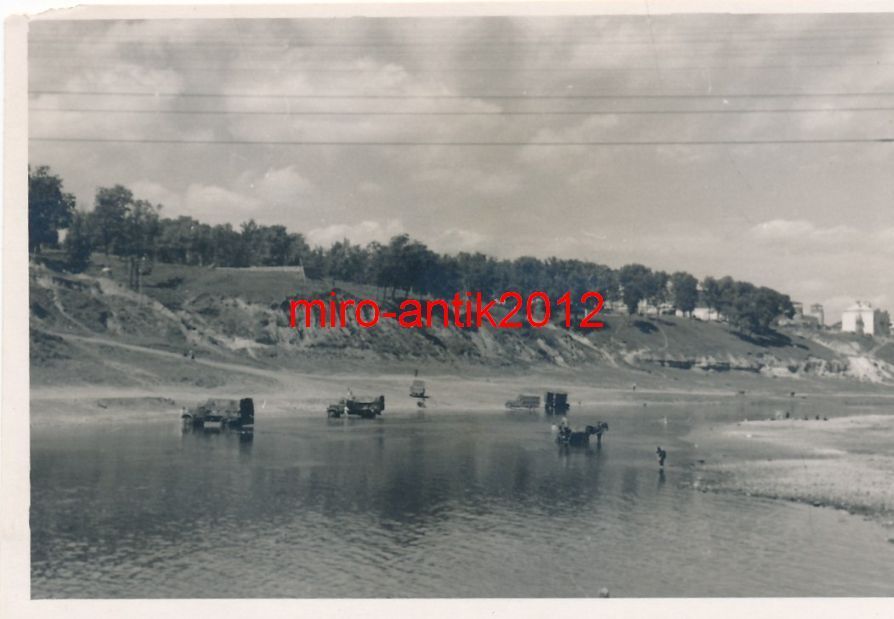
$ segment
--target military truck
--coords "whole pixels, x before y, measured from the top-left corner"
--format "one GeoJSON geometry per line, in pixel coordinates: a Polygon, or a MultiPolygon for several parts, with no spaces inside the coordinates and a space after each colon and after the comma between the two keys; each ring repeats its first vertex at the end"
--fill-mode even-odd
{"type": "Polygon", "coordinates": [[[357,416],[366,419],[374,419],[376,416],[380,416],[385,409],[385,399],[383,394],[376,398],[369,400],[365,400],[352,397],[342,399],[335,403],[331,404],[327,407],[327,416],[331,418],[340,418],[343,416],[357,416]]]}
{"type": "Polygon", "coordinates": [[[540,404],[540,396],[534,395],[519,394],[515,399],[507,401],[505,405],[507,409],[514,410],[533,410],[539,408],[540,404]]]}
{"type": "Polygon", "coordinates": [[[183,408],[181,418],[184,428],[211,430],[235,429],[241,432],[252,432],[254,428],[254,406],[252,398],[232,399],[218,399],[212,398],[203,403],[191,408],[183,408]]]}

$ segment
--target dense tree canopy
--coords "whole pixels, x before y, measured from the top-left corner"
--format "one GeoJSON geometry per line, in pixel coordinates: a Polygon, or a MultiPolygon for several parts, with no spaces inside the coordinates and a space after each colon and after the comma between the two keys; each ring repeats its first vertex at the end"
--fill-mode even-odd
{"type": "Polygon", "coordinates": [[[654,291],[655,280],[650,269],[640,264],[630,264],[619,269],[618,278],[621,289],[621,299],[630,314],[637,313],[641,301],[647,299],[654,291]]]}
{"type": "Polygon", "coordinates": [[[699,299],[698,284],[698,280],[690,274],[685,272],[674,272],[670,278],[671,292],[674,306],[681,311],[685,313],[691,313],[697,305],[699,299]]]}
{"type": "Polygon", "coordinates": [[[238,267],[303,265],[308,277],[365,283],[380,288],[384,296],[434,295],[448,298],[457,292],[480,292],[489,299],[511,289],[526,295],[540,290],[554,299],[570,291],[576,310],[583,292],[599,291],[607,301],[621,301],[631,315],[639,312],[644,303],[654,310],[672,308],[690,314],[700,302],[717,311],[735,328],[754,333],[765,332],[780,315],[792,315],[791,299],[775,291],[728,278],[705,278],[700,293],[697,279],[690,273],[655,271],[641,264],[629,264],[618,269],[588,261],[524,256],[511,261],[477,253],[438,254],[407,234],[397,235],[385,243],[373,242],[361,247],[344,238],[328,247],[311,247],[302,235],[279,225],[266,226],[249,219],[237,229],[229,224],[211,226],[186,216],[161,218],[162,207],[137,198],[123,185],[97,189],[93,212],[74,215],[74,198],[62,192],[61,180],[40,167],[31,177],[32,237],[51,244],[55,239],[55,228],[72,224],[65,247],[71,269],[83,270],[92,249],[125,257],[131,267],[131,285],[138,287],[142,275],[156,261],[194,265],[238,267]]]}

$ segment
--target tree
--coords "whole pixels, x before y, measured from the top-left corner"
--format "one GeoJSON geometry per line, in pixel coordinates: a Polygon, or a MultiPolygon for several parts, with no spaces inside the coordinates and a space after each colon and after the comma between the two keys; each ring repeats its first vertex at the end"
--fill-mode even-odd
{"type": "Polygon", "coordinates": [[[288,236],[289,243],[286,258],[287,265],[299,265],[303,264],[303,258],[311,250],[303,235],[299,233],[290,233],[288,236]]]}
{"type": "Polygon", "coordinates": [[[662,271],[653,271],[647,281],[647,292],[646,297],[656,308],[667,299],[668,293],[668,285],[670,278],[666,272],[662,271]]]}
{"type": "Polygon", "coordinates": [[[685,272],[675,272],[670,276],[672,298],[674,307],[685,314],[691,313],[695,309],[698,299],[698,280],[690,274],[685,272]]]}
{"type": "Polygon", "coordinates": [[[710,309],[717,311],[719,310],[721,296],[720,283],[714,278],[709,276],[704,279],[702,287],[703,289],[703,299],[706,306],[710,309]]]}
{"type": "Polygon", "coordinates": [[[58,243],[58,230],[66,228],[71,224],[74,215],[75,205],[75,196],[63,192],[63,184],[61,178],[50,173],[49,166],[40,166],[33,173],[29,165],[29,252],[40,254],[41,245],[46,243],[53,244],[58,243]]]}
{"type": "Polygon", "coordinates": [[[333,243],[326,255],[325,262],[326,273],[332,278],[347,281],[366,282],[366,254],[363,248],[351,244],[348,240],[345,240],[333,243]]]}
{"type": "Polygon", "coordinates": [[[212,256],[213,263],[219,266],[230,267],[237,266],[237,250],[241,243],[241,238],[239,233],[233,229],[232,225],[228,223],[227,224],[217,225],[213,227],[211,232],[212,256]]]}
{"type": "Polygon", "coordinates": [[[258,245],[260,238],[260,228],[253,218],[241,224],[241,232],[239,242],[235,248],[236,262],[236,266],[244,267],[258,265],[257,258],[260,252],[258,245]]]}
{"type": "Polygon", "coordinates": [[[111,252],[118,253],[125,242],[125,221],[128,211],[134,199],[131,191],[120,185],[109,188],[99,188],[96,193],[94,209],[91,214],[89,222],[94,238],[94,244],[102,248],[106,256],[111,252]]]}
{"type": "Polygon", "coordinates": [[[129,264],[129,282],[131,287],[137,291],[140,287],[142,276],[155,253],[156,241],[160,233],[159,214],[160,208],[144,200],[133,201],[128,205],[122,225],[122,234],[118,244],[119,254],[127,257],[129,264]]]}
{"type": "Polygon", "coordinates": [[[395,291],[399,287],[407,290],[411,287],[406,261],[406,249],[411,241],[407,234],[401,234],[391,238],[388,245],[384,248],[384,252],[380,275],[382,283],[386,289],[390,285],[392,289],[392,299],[395,295],[395,291]]]}
{"type": "Polygon", "coordinates": [[[648,297],[653,290],[656,281],[650,269],[640,264],[624,265],[619,271],[618,275],[618,279],[622,292],[622,301],[631,315],[637,313],[640,301],[648,297]]]}
{"type": "Polygon", "coordinates": [[[794,310],[789,297],[769,288],[764,287],[758,288],[748,282],[736,282],[737,292],[731,307],[728,311],[730,324],[736,328],[750,333],[761,334],[769,332],[773,323],[778,317],[785,315],[789,317],[793,316],[794,310]]]}
{"type": "Polygon", "coordinates": [[[76,273],[84,271],[89,265],[92,248],[92,244],[86,214],[76,211],[74,215],[63,245],[65,251],[67,266],[69,270],[76,273]]]}
{"type": "Polygon", "coordinates": [[[764,287],[759,288],[748,282],[737,281],[728,276],[718,280],[709,277],[705,279],[703,285],[705,300],[709,307],[721,313],[733,328],[750,333],[761,334],[770,331],[773,323],[779,316],[785,315],[791,317],[794,311],[790,298],[772,289],[764,287]]]}
{"type": "Polygon", "coordinates": [[[539,259],[529,256],[523,256],[516,259],[512,262],[511,281],[511,288],[525,295],[538,290],[542,290],[544,286],[545,274],[544,264],[539,259]]]}
{"type": "Polygon", "coordinates": [[[159,231],[156,246],[158,257],[161,261],[185,264],[193,263],[195,229],[202,225],[196,220],[187,216],[181,216],[176,219],[165,218],[159,221],[159,231]]]}
{"type": "Polygon", "coordinates": [[[270,266],[285,266],[288,258],[290,240],[287,230],[284,226],[278,225],[261,227],[259,236],[263,251],[261,263],[270,266]]]}

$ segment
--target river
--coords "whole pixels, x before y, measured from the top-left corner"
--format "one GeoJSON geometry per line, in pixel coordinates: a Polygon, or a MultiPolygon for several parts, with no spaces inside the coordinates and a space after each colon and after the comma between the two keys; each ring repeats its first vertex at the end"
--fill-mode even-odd
{"type": "Polygon", "coordinates": [[[174,418],[125,423],[36,426],[32,429],[32,594],[33,598],[351,597],[595,597],[603,586],[614,596],[870,596],[894,594],[894,552],[879,524],[836,510],[729,494],[709,494],[692,489],[694,447],[681,439],[702,417],[680,408],[625,408],[574,412],[570,420],[579,427],[601,418],[611,425],[601,448],[561,450],[553,441],[549,420],[538,414],[493,412],[441,413],[435,410],[386,414],[373,421],[259,413],[253,441],[242,441],[236,434],[183,433],[174,418]],[[659,473],[654,452],[658,444],[669,452],[665,473],[659,473]]]}

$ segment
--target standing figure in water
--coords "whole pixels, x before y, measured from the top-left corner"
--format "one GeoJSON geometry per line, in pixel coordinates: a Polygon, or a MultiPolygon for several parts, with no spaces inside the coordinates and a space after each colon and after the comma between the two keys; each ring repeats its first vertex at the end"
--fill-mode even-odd
{"type": "Polygon", "coordinates": [[[660,468],[663,469],[664,467],[665,460],[667,456],[667,451],[658,446],[656,450],[656,453],[658,460],[660,468]]]}

